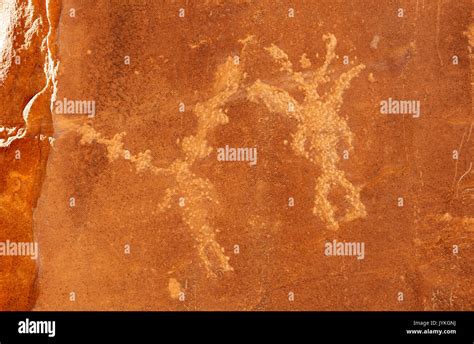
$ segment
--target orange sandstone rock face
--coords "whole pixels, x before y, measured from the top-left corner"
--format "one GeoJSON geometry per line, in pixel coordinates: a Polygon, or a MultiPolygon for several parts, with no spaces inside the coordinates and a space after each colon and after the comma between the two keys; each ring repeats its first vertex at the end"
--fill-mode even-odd
{"type": "Polygon", "coordinates": [[[18,1],[10,11],[1,69],[2,133],[0,216],[2,241],[39,243],[39,261],[26,256],[0,256],[0,300],[2,309],[77,310],[473,310],[473,156],[471,68],[472,31],[469,1],[395,3],[373,1],[329,2],[319,1],[171,1],[30,1],[18,1]]]}
{"type": "Polygon", "coordinates": [[[59,4],[52,1],[32,1],[2,1],[2,52],[0,68],[0,98],[2,106],[0,116],[0,143],[2,172],[0,185],[0,240],[2,244],[2,255],[0,263],[0,310],[17,310],[32,309],[36,299],[37,262],[36,257],[20,255],[20,249],[12,249],[5,255],[6,246],[34,242],[34,226],[33,215],[40,192],[50,147],[50,138],[53,134],[50,105],[54,93],[55,73],[57,65],[55,61],[55,49],[56,29],[58,22],[59,4]]]}

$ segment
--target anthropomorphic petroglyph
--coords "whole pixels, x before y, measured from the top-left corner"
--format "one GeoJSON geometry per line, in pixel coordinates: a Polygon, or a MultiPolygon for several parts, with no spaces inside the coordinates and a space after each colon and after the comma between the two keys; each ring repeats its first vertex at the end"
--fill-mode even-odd
{"type": "MultiPolygon", "coordinates": [[[[361,63],[341,75],[335,80],[332,90],[322,95],[318,94],[318,88],[331,80],[329,74],[329,66],[336,57],[335,50],[337,41],[334,35],[324,35],[327,50],[325,60],[322,66],[314,72],[294,72],[293,66],[286,53],[275,45],[265,48],[280,66],[280,71],[289,75],[291,81],[295,82],[303,93],[305,97],[303,102],[296,101],[285,89],[257,80],[247,89],[249,100],[255,102],[263,102],[270,112],[285,114],[297,121],[297,130],[292,136],[292,149],[296,154],[304,157],[321,168],[321,175],[316,178],[314,206],[313,213],[326,223],[327,227],[331,229],[339,229],[339,221],[346,222],[366,216],[366,210],[360,199],[359,189],[347,180],[344,172],[336,166],[340,159],[337,149],[337,145],[341,139],[345,141],[348,151],[353,149],[352,141],[353,135],[344,118],[339,115],[339,111],[342,104],[344,91],[350,86],[351,80],[355,77],[366,67],[361,63]],[[339,187],[345,190],[345,197],[349,204],[349,207],[340,221],[336,220],[335,207],[327,198],[334,187],[339,187]]],[[[309,68],[312,64],[304,54],[300,61],[303,68],[309,68]]]]}
{"type": "Polygon", "coordinates": [[[194,108],[194,112],[198,120],[197,131],[195,135],[186,136],[181,143],[181,150],[184,156],[175,160],[169,168],[174,174],[176,185],[167,189],[164,200],[160,205],[160,209],[170,208],[173,201],[178,197],[183,211],[183,219],[190,228],[197,243],[198,251],[209,276],[216,276],[219,272],[233,271],[228,258],[224,253],[224,250],[216,240],[216,231],[210,227],[208,216],[208,208],[214,204],[218,204],[217,195],[213,185],[208,179],[200,177],[191,171],[191,167],[196,161],[208,157],[212,150],[207,141],[207,137],[214,129],[220,125],[226,124],[229,120],[223,108],[229,100],[238,90],[242,74],[240,66],[234,63],[233,59],[229,57],[226,62],[219,66],[214,81],[214,96],[207,100],[196,104],[194,108]]]}

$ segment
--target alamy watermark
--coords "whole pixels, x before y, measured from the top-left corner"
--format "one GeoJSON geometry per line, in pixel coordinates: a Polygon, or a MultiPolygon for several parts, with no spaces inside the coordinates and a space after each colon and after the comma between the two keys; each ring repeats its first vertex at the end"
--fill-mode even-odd
{"type": "Polygon", "coordinates": [[[365,242],[339,242],[336,240],[331,241],[326,241],[325,246],[324,254],[327,256],[356,256],[359,261],[365,258],[365,242]]]}
{"type": "Polygon", "coordinates": [[[77,114],[86,115],[89,117],[95,117],[96,111],[96,104],[94,100],[72,100],[65,98],[61,100],[56,100],[54,103],[54,109],[56,114],[77,114]]]}
{"type": "Polygon", "coordinates": [[[4,241],[6,242],[0,242],[0,256],[30,256],[35,261],[38,257],[38,242],[13,242],[9,240],[4,241]]]}
{"type": "Polygon", "coordinates": [[[55,337],[56,331],[56,321],[37,321],[26,318],[25,320],[18,323],[18,334],[47,334],[49,338],[55,337]]]}
{"type": "Polygon", "coordinates": [[[235,161],[242,162],[240,161],[249,162],[249,165],[253,166],[257,164],[257,148],[255,147],[247,148],[249,147],[230,147],[227,145],[224,147],[217,148],[217,161],[235,161]]]}
{"type": "Polygon", "coordinates": [[[413,118],[418,118],[421,114],[421,106],[419,100],[398,100],[390,98],[386,100],[382,100],[380,103],[380,114],[411,114],[413,118]]]}

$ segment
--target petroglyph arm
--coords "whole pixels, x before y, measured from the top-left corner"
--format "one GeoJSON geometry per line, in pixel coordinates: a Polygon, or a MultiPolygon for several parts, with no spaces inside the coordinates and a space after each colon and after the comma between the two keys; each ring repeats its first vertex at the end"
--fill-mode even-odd
{"type": "Polygon", "coordinates": [[[251,86],[247,88],[247,96],[249,100],[256,103],[262,101],[270,112],[277,113],[288,114],[293,117],[300,118],[299,109],[300,104],[285,90],[265,83],[260,80],[256,80],[251,86]]]}

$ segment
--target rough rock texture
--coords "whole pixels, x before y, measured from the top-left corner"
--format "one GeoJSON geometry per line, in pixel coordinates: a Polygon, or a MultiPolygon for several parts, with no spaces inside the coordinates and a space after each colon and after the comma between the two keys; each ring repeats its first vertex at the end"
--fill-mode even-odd
{"type": "MultiPolygon", "coordinates": [[[[1,105],[0,124],[0,163],[2,170],[0,177],[0,241],[27,242],[33,241],[33,214],[40,192],[49,151],[49,141],[44,139],[52,135],[52,122],[50,106],[54,91],[55,55],[56,28],[58,24],[59,14],[59,4],[52,1],[2,1],[2,45],[0,69],[0,101],[1,105]]],[[[0,309],[5,310],[30,309],[35,303],[37,291],[36,286],[37,269],[35,261],[29,257],[19,256],[2,256],[0,263],[0,309]]]]}
{"type": "Polygon", "coordinates": [[[33,307],[38,310],[217,310],[473,310],[473,241],[474,219],[473,128],[471,74],[472,34],[470,1],[229,1],[66,0],[49,5],[52,24],[59,16],[56,41],[49,35],[46,6],[34,1],[16,1],[33,7],[34,20],[18,20],[9,42],[28,39],[32,43],[23,51],[28,61],[3,73],[0,97],[5,126],[24,127],[23,111],[36,94],[24,137],[11,142],[1,155],[2,175],[0,233],[5,239],[19,236],[26,240],[37,239],[41,247],[38,275],[30,259],[0,257],[1,307],[7,309],[33,307]],[[421,116],[380,114],[380,101],[388,98],[420,100],[421,116]],[[218,161],[217,149],[224,146],[258,148],[258,163],[218,161]],[[326,241],[364,242],[365,258],[325,256],[326,241]],[[95,117],[83,113],[65,114],[53,105],[51,128],[51,100],[95,101],[95,117]],[[22,160],[14,162],[14,151],[22,148],[22,160]],[[36,275],[38,279],[37,295],[32,291],[36,275]]]}

